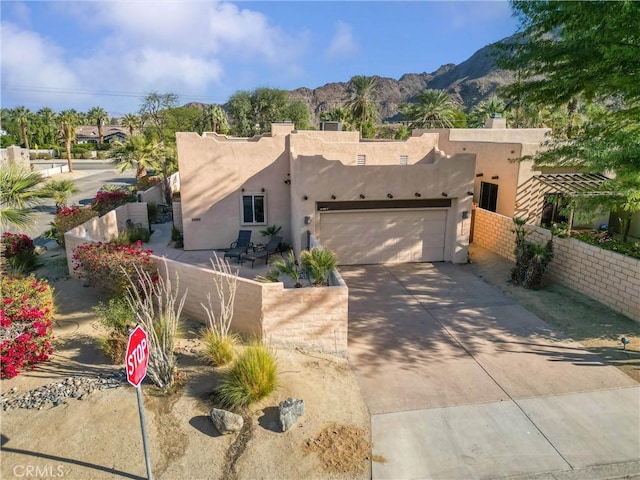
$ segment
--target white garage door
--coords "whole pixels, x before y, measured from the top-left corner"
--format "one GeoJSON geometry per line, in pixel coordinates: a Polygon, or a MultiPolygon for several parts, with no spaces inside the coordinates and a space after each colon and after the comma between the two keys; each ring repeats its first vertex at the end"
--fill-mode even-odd
{"type": "Polygon", "coordinates": [[[323,247],[333,250],[337,254],[339,263],[343,265],[443,261],[444,255],[447,210],[401,210],[334,212],[321,213],[319,238],[323,247]]]}

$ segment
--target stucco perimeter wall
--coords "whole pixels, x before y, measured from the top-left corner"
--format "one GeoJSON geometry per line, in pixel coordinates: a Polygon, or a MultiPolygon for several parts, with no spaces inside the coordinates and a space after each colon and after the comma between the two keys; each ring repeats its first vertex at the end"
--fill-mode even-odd
{"type": "Polygon", "coordinates": [[[146,190],[138,192],[138,201],[143,202],[154,204],[164,204],[165,202],[162,185],[161,184],[157,184],[146,190]]]}
{"type": "Polygon", "coordinates": [[[182,217],[185,250],[197,250],[226,248],[237,239],[239,229],[253,230],[252,241],[257,242],[264,241],[258,231],[264,229],[265,225],[243,225],[241,218],[241,208],[242,194],[264,193],[266,197],[266,224],[276,224],[282,226],[283,241],[288,242],[290,237],[290,196],[289,186],[283,182],[289,178],[289,157],[285,150],[287,135],[275,135],[233,140],[216,135],[202,137],[195,133],[176,133],[180,173],[182,217]]]}
{"type": "MultiPolygon", "coordinates": [[[[602,249],[572,238],[554,238],[554,258],[548,268],[548,274],[556,281],[584,294],[640,323],[640,260],[602,249]]],[[[474,242],[513,261],[514,257],[515,235],[510,231],[513,227],[512,219],[479,208],[475,210],[474,242]]],[[[537,242],[546,242],[550,237],[549,231],[536,226],[528,226],[530,233],[527,239],[537,242]]]]}
{"type": "Polygon", "coordinates": [[[69,269],[73,277],[78,278],[79,276],[73,272],[73,250],[79,245],[84,243],[107,242],[126,230],[126,224],[127,220],[131,220],[135,224],[140,224],[145,228],[149,228],[147,208],[147,203],[129,203],[115,209],[100,217],[95,217],[65,233],[65,247],[69,269]]]}

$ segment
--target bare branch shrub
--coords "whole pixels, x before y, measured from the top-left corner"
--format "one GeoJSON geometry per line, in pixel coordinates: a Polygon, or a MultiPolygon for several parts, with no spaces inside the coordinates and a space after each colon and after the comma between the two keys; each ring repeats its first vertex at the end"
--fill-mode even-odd
{"type": "Polygon", "coordinates": [[[206,313],[209,325],[201,337],[204,344],[203,356],[215,366],[221,366],[231,362],[235,353],[235,347],[239,340],[237,335],[229,333],[233,317],[235,297],[237,289],[237,271],[232,270],[228,261],[215,255],[211,260],[213,269],[221,275],[214,275],[214,284],[216,289],[218,308],[214,310],[212,297],[210,293],[207,294],[208,305],[200,303],[206,313]]]}
{"type": "Polygon", "coordinates": [[[218,299],[218,309],[214,310],[212,303],[211,293],[207,294],[208,305],[201,304],[207,315],[210,331],[219,333],[223,336],[228,336],[233,316],[235,299],[237,288],[237,269],[233,270],[227,260],[219,257],[214,252],[214,257],[210,259],[213,269],[217,272],[223,274],[214,276],[214,285],[216,289],[218,299]]]}
{"type": "Polygon", "coordinates": [[[165,276],[152,277],[150,273],[135,266],[136,278],[127,275],[129,282],[126,299],[138,322],[147,333],[149,340],[149,354],[148,373],[153,383],[166,393],[172,388],[177,372],[177,364],[174,352],[175,340],[178,332],[180,316],[187,297],[187,290],[178,300],[178,274],[175,275],[175,288],[171,281],[166,262],[164,262],[165,268],[165,276]]]}

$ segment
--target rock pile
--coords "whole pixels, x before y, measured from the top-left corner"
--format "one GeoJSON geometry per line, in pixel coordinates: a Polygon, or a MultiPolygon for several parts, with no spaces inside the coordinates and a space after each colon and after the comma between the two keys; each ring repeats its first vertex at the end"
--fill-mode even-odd
{"type": "Polygon", "coordinates": [[[124,370],[116,373],[95,377],[73,376],[59,382],[54,382],[20,394],[15,387],[0,395],[0,404],[3,411],[20,408],[29,409],[42,409],[49,403],[54,407],[64,403],[66,398],[75,398],[79,400],[83,400],[96,390],[116,388],[127,382],[124,370]]]}

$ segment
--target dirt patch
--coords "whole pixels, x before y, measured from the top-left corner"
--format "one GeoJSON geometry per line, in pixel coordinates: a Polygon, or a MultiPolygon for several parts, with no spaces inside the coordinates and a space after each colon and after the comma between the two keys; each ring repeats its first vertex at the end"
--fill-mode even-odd
{"type": "Polygon", "coordinates": [[[357,426],[332,424],[325,427],[313,437],[305,441],[305,451],[318,455],[326,472],[336,474],[362,474],[370,460],[371,447],[366,432],[357,426]]]}
{"type": "Polygon", "coordinates": [[[508,260],[473,244],[469,247],[471,263],[466,268],[516,302],[588,349],[635,380],[640,382],[640,324],[614,311],[602,304],[586,296],[552,281],[548,280],[541,290],[529,290],[509,283],[510,271],[514,264],[508,260]],[[624,335],[630,340],[625,349],[620,340],[624,335]]]}

